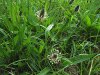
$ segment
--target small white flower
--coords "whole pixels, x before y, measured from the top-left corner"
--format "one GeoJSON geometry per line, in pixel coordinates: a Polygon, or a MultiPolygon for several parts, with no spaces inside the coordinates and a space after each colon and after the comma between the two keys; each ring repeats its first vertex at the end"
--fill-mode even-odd
{"type": "Polygon", "coordinates": [[[52,51],[50,55],[47,56],[47,57],[52,64],[59,64],[59,63],[61,60],[61,52],[60,54],[59,50],[56,50],[52,51]]]}

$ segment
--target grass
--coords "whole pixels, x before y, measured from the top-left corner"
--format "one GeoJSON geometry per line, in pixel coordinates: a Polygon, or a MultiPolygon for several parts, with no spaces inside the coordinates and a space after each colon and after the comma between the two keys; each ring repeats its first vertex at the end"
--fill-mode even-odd
{"type": "Polygon", "coordinates": [[[0,75],[99,75],[100,73],[100,5],[100,1],[98,0],[46,0],[0,0],[0,75]]]}

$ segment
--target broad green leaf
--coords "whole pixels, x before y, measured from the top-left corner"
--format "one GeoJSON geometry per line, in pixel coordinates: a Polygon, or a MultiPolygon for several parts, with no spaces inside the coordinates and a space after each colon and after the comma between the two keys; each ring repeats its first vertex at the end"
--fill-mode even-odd
{"type": "Polygon", "coordinates": [[[88,60],[96,55],[94,54],[80,54],[80,55],[69,59],[75,64],[88,60]]]}
{"type": "Polygon", "coordinates": [[[45,69],[44,67],[44,69],[40,71],[41,72],[36,75],[47,75],[47,74],[50,70],[50,69],[46,67],[45,69]]]}
{"type": "Polygon", "coordinates": [[[80,63],[84,61],[88,60],[96,55],[94,54],[80,54],[80,55],[67,59],[68,58],[63,58],[63,62],[64,60],[63,65],[69,67],[67,66],[78,64],[76,63],[80,63]]]}
{"type": "Polygon", "coordinates": [[[87,25],[87,26],[91,26],[91,20],[89,16],[86,16],[85,21],[87,25]]]}

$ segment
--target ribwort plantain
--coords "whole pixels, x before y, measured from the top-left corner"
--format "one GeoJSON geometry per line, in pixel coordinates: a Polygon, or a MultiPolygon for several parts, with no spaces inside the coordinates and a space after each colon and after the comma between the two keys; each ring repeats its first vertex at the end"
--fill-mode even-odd
{"type": "Polygon", "coordinates": [[[45,14],[44,7],[41,11],[39,16],[41,17],[39,18],[43,18],[44,16],[44,12],[45,14]]]}
{"type": "Polygon", "coordinates": [[[75,0],[70,0],[69,4],[72,4],[74,1],[75,0]]]}
{"type": "Polygon", "coordinates": [[[48,16],[46,11],[43,7],[42,9],[36,12],[36,15],[38,19],[42,21],[46,19],[48,16]]]}
{"type": "Polygon", "coordinates": [[[81,6],[77,5],[74,10],[75,12],[79,11],[80,7],[81,6]]]}
{"type": "Polygon", "coordinates": [[[54,51],[49,55],[47,57],[52,64],[59,64],[61,60],[61,52],[60,54],[59,50],[56,50],[54,51]]]}

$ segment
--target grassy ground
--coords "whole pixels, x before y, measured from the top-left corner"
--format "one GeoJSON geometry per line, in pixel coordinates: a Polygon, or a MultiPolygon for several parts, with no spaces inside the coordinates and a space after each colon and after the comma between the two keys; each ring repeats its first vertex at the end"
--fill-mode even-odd
{"type": "Polygon", "coordinates": [[[100,5],[100,1],[98,0],[0,0],[0,75],[100,75],[100,5]]]}

